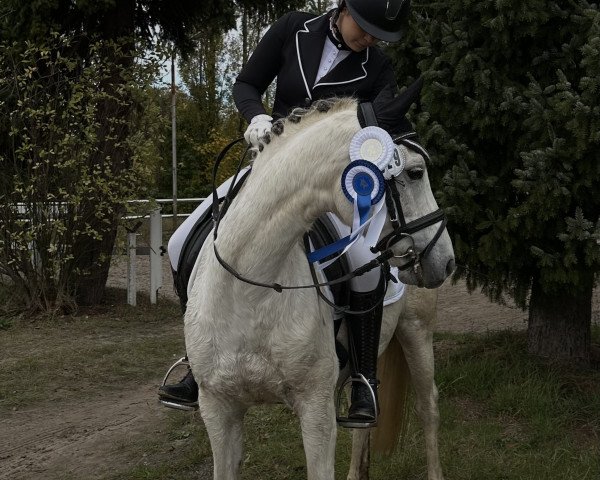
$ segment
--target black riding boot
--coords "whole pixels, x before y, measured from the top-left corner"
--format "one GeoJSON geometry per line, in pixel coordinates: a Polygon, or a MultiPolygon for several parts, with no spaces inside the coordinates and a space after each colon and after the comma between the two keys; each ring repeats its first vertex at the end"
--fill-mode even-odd
{"type": "Polygon", "coordinates": [[[192,406],[196,405],[198,400],[198,386],[193,376],[192,372],[189,368],[187,373],[183,379],[179,383],[166,385],[159,387],[159,398],[168,400],[172,402],[179,403],[183,405],[192,406]]]}
{"type": "MultiPolygon", "coordinates": [[[[165,405],[176,408],[172,403],[186,407],[197,407],[198,395],[198,386],[193,376],[191,369],[188,368],[187,374],[183,377],[179,383],[163,385],[159,387],[158,395],[165,405]]],[[[185,314],[187,301],[187,293],[186,291],[187,285],[184,281],[184,277],[172,269],[175,288],[179,298],[183,314],[185,314]]],[[[187,357],[184,358],[187,362],[187,357]]]]}
{"type": "Polygon", "coordinates": [[[371,387],[359,382],[352,382],[351,403],[347,418],[359,424],[364,423],[365,427],[375,426],[378,408],[377,401],[377,378],[376,374],[379,342],[383,308],[383,280],[379,286],[371,292],[351,292],[350,309],[356,311],[362,311],[374,308],[367,313],[359,314],[347,314],[347,321],[349,332],[349,340],[354,346],[356,363],[353,367],[355,372],[364,375],[371,387]],[[375,404],[371,392],[371,388],[375,396],[375,404]]]}

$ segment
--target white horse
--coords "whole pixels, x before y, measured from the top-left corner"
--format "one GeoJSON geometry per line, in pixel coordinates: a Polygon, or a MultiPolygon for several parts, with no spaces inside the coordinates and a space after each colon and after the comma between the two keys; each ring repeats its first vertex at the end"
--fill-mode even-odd
{"type": "MultiPolygon", "coordinates": [[[[302,241],[303,235],[323,212],[333,212],[350,226],[354,210],[340,188],[341,173],[349,163],[348,145],[361,128],[357,115],[357,101],[343,99],[285,121],[283,133],[272,137],[271,142],[255,158],[251,174],[220,224],[217,241],[208,238],[198,257],[185,318],[185,337],[190,366],[199,385],[199,406],[210,440],[214,462],[214,480],[239,480],[243,453],[243,418],[249,406],[264,403],[286,403],[300,419],[309,480],[333,480],[336,433],[335,389],[340,373],[335,350],[331,308],[317,296],[315,289],[285,290],[281,293],[235,279],[218,261],[213,250],[215,242],[221,257],[241,274],[255,281],[285,285],[312,284],[312,279],[302,241]]],[[[410,289],[403,300],[384,309],[380,354],[384,353],[380,373],[380,418],[376,443],[387,451],[396,435],[402,415],[388,414],[389,409],[402,411],[395,403],[400,397],[393,379],[407,371],[397,370],[394,363],[406,358],[416,391],[416,406],[425,426],[430,480],[442,480],[437,448],[438,413],[436,388],[433,379],[432,333],[428,323],[434,316],[436,295],[432,290],[410,289]]],[[[412,221],[439,209],[430,190],[424,157],[410,150],[399,190],[406,221],[412,221]]],[[[434,288],[440,286],[454,268],[453,249],[445,229],[427,256],[420,259],[420,268],[402,270],[399,279],[407,284],[434,288]]],[[[367,430],[355,433],[351,470],[347,478],[354,480],[368,478],[368,434],[367,430]]],[[[439,230],[439,224],[428,226],[413,234],[417,250],[423,250],[439,230]]],[[[383,235],[392,230],[388,220],[383,235]]]]}

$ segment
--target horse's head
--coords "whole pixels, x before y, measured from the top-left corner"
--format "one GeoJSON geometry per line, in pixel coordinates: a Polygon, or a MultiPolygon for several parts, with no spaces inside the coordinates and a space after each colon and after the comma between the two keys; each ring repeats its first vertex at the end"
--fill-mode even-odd
{"type": "Polygon", "coordinates": [[[387,180],[387,202],[390,221],[386,223],[380,239],[375,249],[383,252],[389,247],[394,255],[389,262],[400,269],[400,280],[406,283],[432,288],[438,287],[454,271],[455,263],[452,244],[445,227],[446,223],[445,215],[439,208],[433,195],[429,181],[426,162],[427,154],[418,144],[411,145],[412,139],[405,137],[397,140],[396,148],[399,155],[404,155],[405,165],[401,173],[387,180]]]}
{"type": "Polygon", "coordinates": [[[385,226],[380,239],[373,250],[382,252],[389,248],[394,254],[390,261],[391,264],[399,267],[401,280],[406,283],[433,288],[438,287],[455,269],[454,253],[450,239],[445,227],[446,223],[445,214],[440,210],[432,193],[427,171],[426,161],[429,157],[424,148],[419,144],[410,124],[405,116],[409,108],[418,99],[423,82],[420,78],[399,95],[395,96],[391,89],[384,89],[373,102],[372,109],[361,106],[358,111],[359,120],[362,126],[373,123],[384,129],[394,137],[395,149],[393,160],[388,167],[392,170],[386,176],[386,201],[390,221],[385,226]]]}
{"type": "MultiPolygon", "coordinates": [[[[397,97],[390,89],[383,90],[372,104],[361,104],[358,108],[358,120],[365,133],[370,126],[377,126],[386,131],[381,133],[387,138],[388,148],[387,160],[382,163],[375,161],[384,174],[380,179],[384,185],[388,220],[384,225],[381,235],[371,250],[391,256],[390,263],[400,268],[400,280],[406,283],[432,288],[438,287],[454,271],[455,265],[453,248],[446,227],[446,217],[435,201],[428,178],[426,161],[429,157],[424,148],[419,144],[410,124],[404,116],[419,94],[422,82],[418,81],[397,97]]],[[[377,142],[387,143],[385,138],[375,140],[375,158],[381,149],[377,142]]],[[[361,157],[351,148],[351,161],[361,157]]],[[[363,145],[373,141],[367,137],[363,145]]],[[[345,217],[349,213],[346,207],[345,217]]]]}
{"type": "MultiPolygon", "coordinates": [[[[261,181],[270,182],[270,189],[295,192],[286,203],[298,202],[304,205],[301,219],[308,226],[325,211],[333,211],[348,225],[356,224],[358,202],[347,201],[353,195],[340,189],[340,174],[343,169],[342,179],[355,162],[348,163],[348,153],[357,137],[366,131],[368,126],[376,125],[385,138],[381,139],[385,145],[382,163],[359,155],[368,150],[382,151],[377,139],[366,138],[358,156],[350,154],[351,160],[366,159],[366,168],[376,168],[375,173],[381,180],[378,184],[385,193],[385,200],[380,211],[389,215],[379,238],[370,238],[372,249],[390,257],[390,263],[400,267],[400,280],[405,283],[434,288],[440,285],[455,268],[454,255],[449,236],[445,229],[445,216],[438,207],[431,191],[426,166],[427,153],[417,142],[412,127],[404,116],[420,92],[420,83],[415,83],[397,97],[391,89],[382,90],[369,111],[352,99],[319,100],[309,111],[297,109],[287,119],[275,123],[272,131],[264,140],[268,144],[263,153],[256,158],[253,177],[262,170],[261,181]],[[285,183],[272,181],[276,170],[285,174],[285,183]],[[403,168],[387,168],[387,162],[402,161],[403,168]]],[[[379,215],[378,220],[380,226],[383,215],[379,215]]]]}

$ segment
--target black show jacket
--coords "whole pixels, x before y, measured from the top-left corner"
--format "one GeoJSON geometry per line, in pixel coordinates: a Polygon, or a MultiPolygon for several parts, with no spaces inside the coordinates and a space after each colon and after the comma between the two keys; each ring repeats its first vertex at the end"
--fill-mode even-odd
{"type": "Polygon", "coordinates": [[[273,117],[286,116],[294,107],[308,107],[313,100],[332,97],[352,96],[362,101],[372,101],[380,90],[389,83],[396,89],[396,83],[390,59],[377,47],[370,47],[361,52],[352,52],[314,85],[319,66],[329,25],[331,12],[318,16],[301,12],[290,12],[275,22],[262,38],[248,61],[237,78],[233,88],[234,102],[248,122],[256,115],[266,113],[261,101],[261,96],[277,76],[277,84],[273,109],[273,117]]]}

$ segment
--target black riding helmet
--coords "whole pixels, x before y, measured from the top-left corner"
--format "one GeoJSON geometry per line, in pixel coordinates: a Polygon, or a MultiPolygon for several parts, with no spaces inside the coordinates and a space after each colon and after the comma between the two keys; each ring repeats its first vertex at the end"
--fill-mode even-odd
{"type": "Polygon", "coordinates": [[[408,19],[410,8],[410,0],[345,0],[340,3],[339,8],[347,7],[353,19],[363,30],[377,39],[389,42],[396,42],[402,37],[403,31],[403,27],[408,19]]]}

